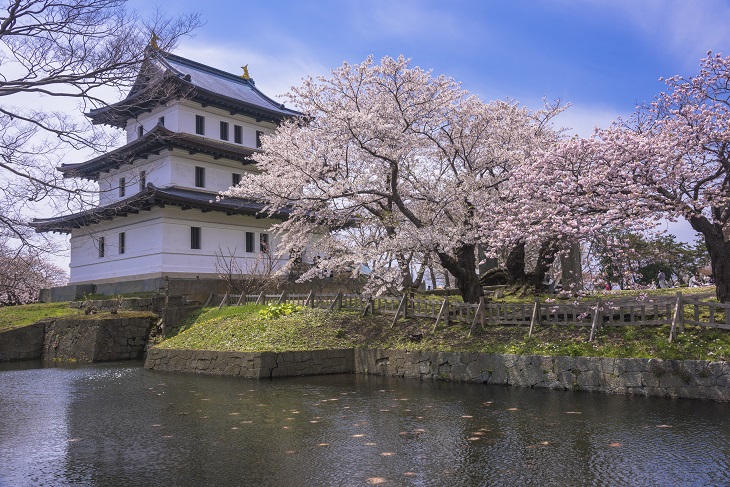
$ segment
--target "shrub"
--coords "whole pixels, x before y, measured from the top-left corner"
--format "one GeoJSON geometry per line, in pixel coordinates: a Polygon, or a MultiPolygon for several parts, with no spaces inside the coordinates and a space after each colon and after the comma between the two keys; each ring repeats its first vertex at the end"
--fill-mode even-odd
{"type": "Polygon", "coordinates": [[[259,314],[268,318],[276,318],[289,315],[300,311],[304,309],[304,307],[293,303],[283,303],[281,304],[273,304],[269,305],[265,308],[259,311],[259,314]]]}

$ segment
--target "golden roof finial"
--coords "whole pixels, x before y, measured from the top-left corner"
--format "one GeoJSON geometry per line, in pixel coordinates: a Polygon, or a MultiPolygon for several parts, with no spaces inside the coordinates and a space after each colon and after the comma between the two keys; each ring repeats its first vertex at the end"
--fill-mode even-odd
{"type": "Polygon", "coordinates": [[[149,42],[149,46],[155,49],[159,49],[159,46],[157,40],[158,42],[159,38],[154,31],[152,31],[152,35],[150,40],[149,42]]]}
{"type": "Polygon", "coordinates": [[[246,80],[250,80],[250,76],[248,70],[248,64],[245,65],[241,67],[243,70],[244,71],[241,77],[246,80]]]}

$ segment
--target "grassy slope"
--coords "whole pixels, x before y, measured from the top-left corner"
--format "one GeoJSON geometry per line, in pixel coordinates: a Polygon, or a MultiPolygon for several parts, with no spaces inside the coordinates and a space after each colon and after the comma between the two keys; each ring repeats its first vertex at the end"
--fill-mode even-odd
{"type": "Polygon", "coordinates": [[[0,307],[0,332],[32,324],[47,318],[56,318],[73,316],[77,319],[89,320],[98,319],[111,319],[120,317],[129,318],[138,318],[155,317],[155,314],[147,311],[119,311],[116,315],[106,312],[85,315],[81,310],[74,308],[69,308],[67,302],[61,302],[59,303],[40,303],[18,306],[0,307]]]}
{"type": "Polygon", "coordinates": [[[263,306],[250,305],[245,307],[209,308],[201,311],[191,317],[181,333],[163,342],[158,346],[165,348],[247,351],[274,351],[353,347],[370,347],[414,350],[469,351],[522,354],[616,357],[631,357],[721,360],[730,360],[730,332],[690,327],[672,344],[668,343],[668,327],[603,327],[592,344],[587,342],[590,330],[586,327],[563,326],[537,327],[532,338],[527,338],[527,326],[489,326],[468,338],[468,326],[464,324],[441,326],[432,334],[433,320],[400,319],[391,329],[392,316],[370,316],[363,318],[356,313],[305,309],[301,312],[277,319],[266,318],[257,313],[263,306]]]}
{"type": "Polygon", "coordinates": [[[30,325],[46,318],[74,315],[81,314],[80,310],[69,308],[68,303],[63,302],[59,303],[41,303],[18,306],[14,306],[0,307],[0,331],[30,325]]]}

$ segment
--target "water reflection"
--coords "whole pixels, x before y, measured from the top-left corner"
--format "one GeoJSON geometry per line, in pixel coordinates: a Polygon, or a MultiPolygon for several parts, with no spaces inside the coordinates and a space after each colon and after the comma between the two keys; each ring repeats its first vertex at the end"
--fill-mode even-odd
{"type": "Polygon", "coordinates": [[[262,381],[151,372],[129,363],[59,369],[0,370],[0,485],[274,485],[278,486],[325,485],[719,485],[730,483],[730,438],[729,405],[686,400],[670,400],[401,380],[350,375],[262,381]]]}

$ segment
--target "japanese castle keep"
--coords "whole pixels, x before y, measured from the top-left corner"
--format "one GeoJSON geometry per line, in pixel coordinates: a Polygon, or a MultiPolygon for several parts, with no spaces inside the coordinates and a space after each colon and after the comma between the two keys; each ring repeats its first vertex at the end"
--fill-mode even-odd
{"type": "MultiPolygon", "coordinates": [[[[87,113],[94,124],[104,124],[126,130],[127,144],[83,163],[62,165],[59,169],[65,177],[82,178],[98,182],[99,196],[98,207],[78,213],[53,218],[33,220],[37,231],[71,233],[70,284],[76,284],[144,280],[155,278],[207,278],[216,276],[216,254],[232,255],[241,270],[250,269],[262,248],[272,244],[268,230],[275,220],[259,217],[262,205],[234,198],[216,201],[216,194],[237,183],[245,172],[256,170],[250,156],[258,150],[261,135],[272,132],[283,119],[298,114],[269,98],[257,89],[246,68],[243,76],[235,75],[150,47],[135,83],[125,100],[87,113]]],[[[273,218],[285,218],[281,213],[273,218]]]]}

